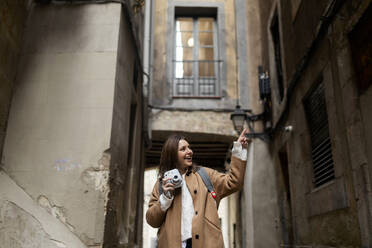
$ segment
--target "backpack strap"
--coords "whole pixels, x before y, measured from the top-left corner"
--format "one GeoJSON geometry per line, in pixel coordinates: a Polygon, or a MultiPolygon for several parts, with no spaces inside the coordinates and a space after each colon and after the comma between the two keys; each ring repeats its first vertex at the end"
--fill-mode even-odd
{"type": "Polygon", "coordinates": [[[198,171],[197,172],[200,176],[201,178],[208,190],[208,192],[210,192],[212,197],[215,199],[216,198],[216,194],[214,190],[213,184],[211,182],[208,174],[204,167],[200,167],[198,171]]]}

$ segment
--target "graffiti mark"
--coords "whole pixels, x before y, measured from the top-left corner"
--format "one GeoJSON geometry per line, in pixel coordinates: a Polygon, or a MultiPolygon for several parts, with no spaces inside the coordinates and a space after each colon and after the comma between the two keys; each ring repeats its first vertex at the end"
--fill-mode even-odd
{"type": "Polygon", "coordinates": [[[70,159],[57,159],[54,164],[53,166],[56,170],[60,172],[65,171],[69,171],[77,168],[81,168],[81,165],[78,163],[72,161],[74,160],[70,159]]]}

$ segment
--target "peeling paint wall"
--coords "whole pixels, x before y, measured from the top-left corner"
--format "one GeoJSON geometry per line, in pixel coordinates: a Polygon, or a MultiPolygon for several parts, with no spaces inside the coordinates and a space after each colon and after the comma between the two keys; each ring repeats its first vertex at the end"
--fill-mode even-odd
{"type": "Polygon", "coordinates": [[[6,201],[0,200],[0,239],[2,247],[17,248],[36,248],[43,247],[57,248],[59,247],[64,248],[67,246],[62,242],[51,239],[47,233],[43,229],[40,223],[31,215],[13,203],[6,201]]]}
{"type": "Polygon", "coordinates": [[[105,214],[107,201],[110,154],[103,152],[110,147],[119,34],[122,5],[118,3],[98,4],[55,4],[40,5],[33,3],[25,30],[25,35],[8,122],[8,127],[2,160],[5,171],[45,212],[63,224],[86,245],[93,246],[103,245],[105,214]]]}
{"type": "Polygon", "coordinates": [[[0,170],[0,247],[9,248],[39,248],[43,247],[50,248],[87,248],[64,224],[41,207],[28,195],[5,173],[0,170]]]}

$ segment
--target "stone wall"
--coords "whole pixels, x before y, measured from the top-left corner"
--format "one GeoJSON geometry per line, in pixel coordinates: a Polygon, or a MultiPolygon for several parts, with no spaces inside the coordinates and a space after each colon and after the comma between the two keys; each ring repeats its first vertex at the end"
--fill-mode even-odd
{"type": "MultiPolygon", "coordinates": [[[[322,1],[260,1],[260,7],[263,65],[271,77],[274,126],[284,113],[284,118],[277,127],[269,153],[273,158],[269,165],[276,169],[274,181],[278,188],[277,193],[276,231],[279,242],[290,245],[311,245],[315,247],[371,247],[371,191],[370,187],[371,169],[369,153],[371,138],[369,131],[365,127],[370,124],[370,119],[366,115],[370,105],[370,88],[360,96],[357,88],[348,35],[372,1],[322,1]],[[303,99],[322,74],[325,91],[329,128],[335,172],[335,178],[332,182],[317,188],[313,184],[313,177],[310,138],[303,103],[303,99]],[[270,26],[275,10],[278,10],[280,34],[280,49],[282,57],[284,88],[284,100],[280,101],[276,75],[275,61],[270,26]],[[325,19],[320,17],[327,14],[327,7],[341,6],[336,12],[335,18],[326,20],[332,22],[318,41],[317,45],[309,49],[325,19]],[[304,65],[304,70],[300,72],[298,81],[294,86],[293,78],[300,65],[304,65]],[[289,185],[285,183],[285,167],[288,167],[289,185]],[[284,132],[283,128],[289,125],[293,127],[293,132],[284,132]],[[293,89],[288,96],[288,87],[293,89]],[[309,59],[306,65],[302,59],[309,59]],[[309,50],[311,55],[304,57],[309,50]],[[287,161],[283,160],[283,156],[287,156],[287,161]]],[[[267,150],[261,151],[266,154],[267,150]]]]}

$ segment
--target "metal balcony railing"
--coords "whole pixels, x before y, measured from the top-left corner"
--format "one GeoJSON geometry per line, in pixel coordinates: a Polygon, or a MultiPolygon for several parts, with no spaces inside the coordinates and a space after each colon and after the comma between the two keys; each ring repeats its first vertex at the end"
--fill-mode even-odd
{"type": "Polygon", "coordinates": [[[219,97],[219,68],[221,60],[188,60],[180,61],[174,60],[173,63],[174,72],[173,77],[173,96],[178,97],[219,97]]]}

